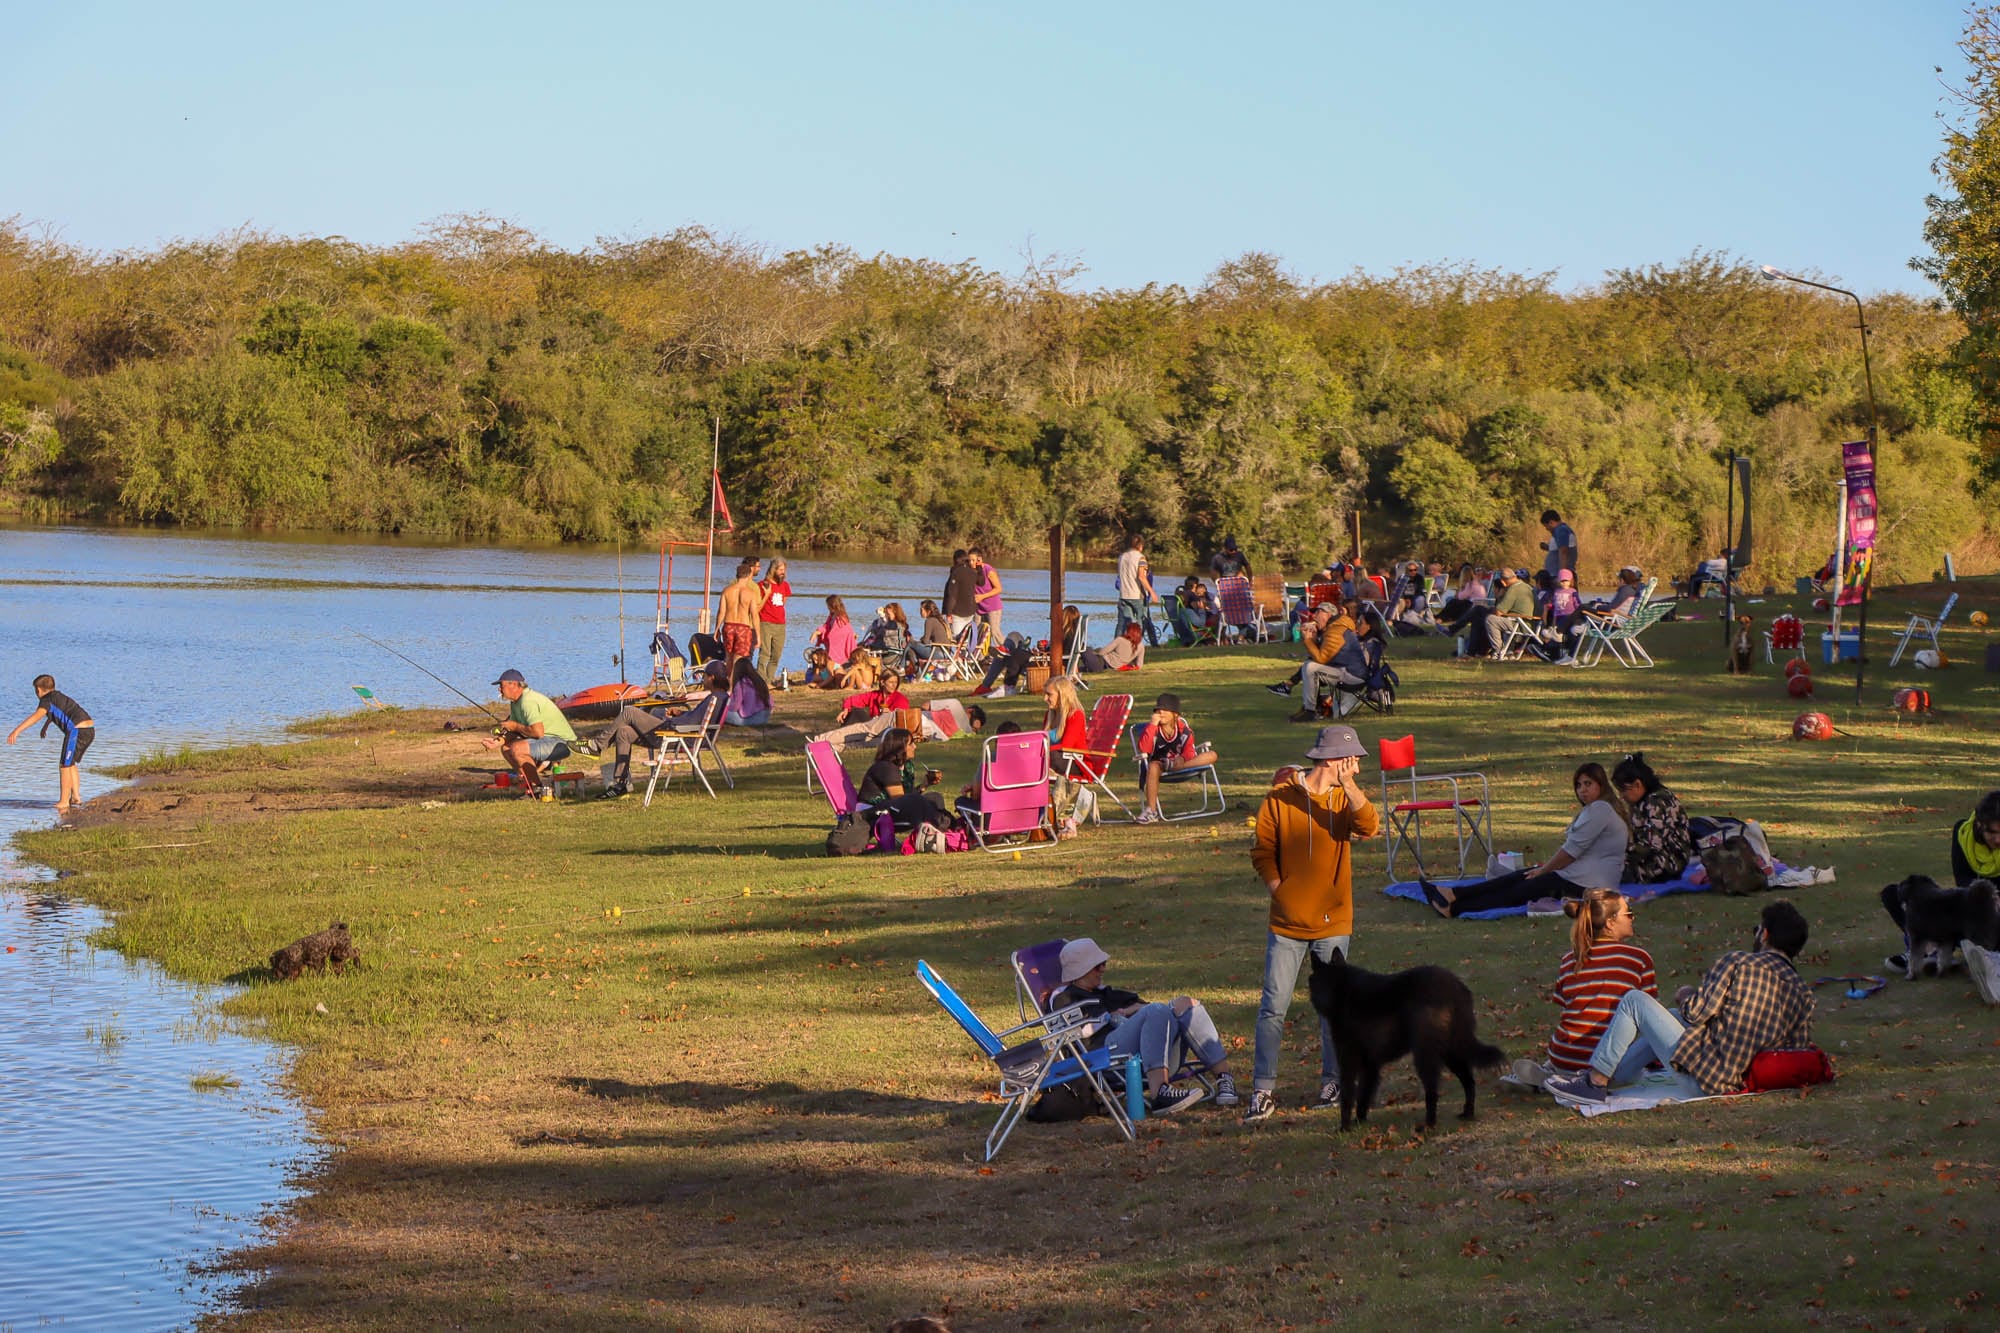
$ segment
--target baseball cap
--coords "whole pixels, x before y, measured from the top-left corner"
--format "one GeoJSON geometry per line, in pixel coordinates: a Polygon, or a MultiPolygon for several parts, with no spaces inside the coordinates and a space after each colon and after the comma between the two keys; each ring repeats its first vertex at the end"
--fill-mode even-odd
{"type": "Polygon", "coordinates": [[[1361,758],[1365,752],[1354,729],[1345,725],[1328,725],[1320,729],[1315,744],[1305,752],[1305,757],[1314,761],[1338,758],[1361,758]]]}
{"type": "Polygon", "coordinates": [[[1061,982],[1066,984],[1078,979],[1102,963],[1108,963],[1109,957],[1089,936],[1068,941],[1059,952],[1059,967],[1061,982]]]}
{"type": "Polygon", "coordinates": [[[503,671],[497,680],[492,683],[496,685],[507,683],[525,684],[525,678],[521,672],[515,669],[508,669],[503,671]]]}
{"type": "Polygon", "coordinates": [[[1574,574],[1570,571],[1566,569],[1559,572],[1556,577],[1558,583],[1575,584],[1574,574]]]}

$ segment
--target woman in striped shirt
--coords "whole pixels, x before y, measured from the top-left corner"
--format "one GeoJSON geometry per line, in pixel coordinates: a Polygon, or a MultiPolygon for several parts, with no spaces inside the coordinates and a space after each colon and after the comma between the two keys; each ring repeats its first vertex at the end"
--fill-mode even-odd
{"type": "Polygon", "coordinates": [[[1565,902],[1565,911],[1572,919],[1572,949],[1562,958],[1553,995],[1564,1007],[1548,1042],[1548,1066],[1536,1066],[1530,1061],[1517,1062],[1515,1078],[1538,1087],[1549,1072],[1579,1070],[1586,1066],[1620,999],[1629,990],[1639,988],[1657,997],[1657,984],[1653,961],[1645,949],[1632,942],[1636,924],[1632,902],[1615,890],[1598,888],[1565,902]]]}

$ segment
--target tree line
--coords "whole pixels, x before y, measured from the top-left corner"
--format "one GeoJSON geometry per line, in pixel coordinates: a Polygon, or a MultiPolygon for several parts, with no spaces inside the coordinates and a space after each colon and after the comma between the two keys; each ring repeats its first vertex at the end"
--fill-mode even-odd
{"type": "MultiPolygon", "coordinates": [[[[1018,273],[830,248],[780,254],[696,228],[566,250],[491,217],[456,217],[393,247],[246,232],[118,254],[93,253],[0,221],[0,507],[23,517],[435,534],[471,540],[600,540],[697,533],[705,523],[712,422],[720,420],[721,470],[740,534],[772,550],[834,545],[929,550],[972,544],[1019,557],[1045,548],[1047,526],[1063,521],[1079,554],[1112,554],[1135,531],[1162,562],[1204,555],[1230,532],[1256,557],[1297,571],[1347,550],[1350,514],[1361,512],[1369,554],[1521,562],[1542,535],[1535,516],[1554,506],[1580,530],[1587,578],[1631,560],[1667,574],[1722,545],[1724,459],[1734,451],[1757,460],[1758,569],[1780,584],[1820,563],[1831,543],[1838,440],[1862,437],[1867,418],[1852,309],[1814,291],[1769,285],[1729,255],[1702,251],[1560,291],[1553,277],[1447,264],[1308,282],[1260,252],[1225,262],[1197,288],[1086,289],[1073,265],[1033,259],[1018,273]]],[[[1978,444],[1986,416],[1976,385],[1953,359],[1968,329],[1959,313],[1893,293],[1869,304],[1882,425],[1880,578],[1926,577],[1948,550],[1966,567],[1993,562],[1978,444]]]]}

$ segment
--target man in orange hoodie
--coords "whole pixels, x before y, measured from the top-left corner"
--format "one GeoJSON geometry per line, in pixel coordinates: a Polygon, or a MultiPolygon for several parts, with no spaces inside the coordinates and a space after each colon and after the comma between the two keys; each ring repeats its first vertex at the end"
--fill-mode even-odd
{"type": "MultiPolygon", "coordinates": [[[[1315,745],[1305,753],[1311,769],[1286,769],[1268,793],[1257,816],[1253,866],[1271,893],[1263,991],[1256,1026],[1252,1095],[1243,1117],[1246,1124],[1261,1121],[1274,1114],[1276,1071],[1283,1030],[1301,967],[1308,952],[1327,962],[1336,950],[1346,955],[1352,927],[1351,840],[1374,836],[1380,829],[1380,815],[1356,781],[1363,749],[1353,727],[1333,724],[1320,729],[1315,745]]],[[[1320,1021],[1322,1080],[1314,1108],[1339,1106],[1340,1076],[1329,1029],[1320,1021]]]]}

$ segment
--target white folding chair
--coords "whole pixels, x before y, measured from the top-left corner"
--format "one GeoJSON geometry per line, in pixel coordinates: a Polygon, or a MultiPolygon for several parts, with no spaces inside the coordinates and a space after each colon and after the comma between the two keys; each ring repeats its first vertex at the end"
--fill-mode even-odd
{"type": "Polygon", "coordinates": [[[733,780],[714,741],[721,729],[726,708],[725,696],[715,695],[716,704],[698,731],[686,733],[663,729],[652,734],[657,746],[652,752],[651,771],[641,807],[649,808],[664,771],[667,776],[666,785],[670,786],[672,769],[684,760],[713,799],[716,794],[704,769],[702,755],[706,752],[715,758],[719,773],[733,789],[733,780]]]}
{"type": "Polygon", "coordinates": [[[1954,591],[1947,599],[1938,615],[1933,620],[1912,614],[1899,636],[1896,647],[1889,664],[1893,668],[1899,663],[1911,642],[1920,636],[1928,639],[1932,649],[1942,651],[1936,634],[1949,618],[1958,599],[1958,594],[1954,591]]]}

